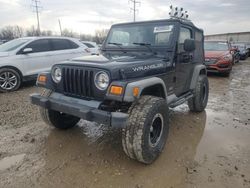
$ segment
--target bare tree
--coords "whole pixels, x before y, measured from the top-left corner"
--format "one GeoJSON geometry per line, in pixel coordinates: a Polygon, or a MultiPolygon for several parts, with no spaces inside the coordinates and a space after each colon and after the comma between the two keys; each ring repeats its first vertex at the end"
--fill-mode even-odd
{"type": "Polygon", "coordinates": [[[6,40],[11,40],[16,38],[23,37],[23,28],[22,28],[19,26],[8,26],[4,27],[4,28],[0,30],[0,38],[6,40]]]}
{"type": "Polygon", "coordinates": [[[95,33],[95,37],[92,39],[98,44],[102,44],[107,36],[109,30],[107,29],[104,29],[100,30],[96,30],[95,33]]]}
{"type": "Polygon", "coordinates": [[[78,34],[77,33],[72,31],[73,30],[65,29],[62,31],[62,36],[68,37],[72,37],[77,38],[78,36],[78,34]]]}
{"type": "Polygon", "coordinates": [[[41,36],[52,36],[53,34],[54,33],[50,30],[43,30],[45,31],[41,31],[40,35],[41,33],[41,36]]]}
{"type": "Polygon", "coordinates": [[[88,34],[81,34],[80,37],[81,40],[84,41],[92,41],[93,40],[93,36],[88,34]]]}
{"type": "Polygon", "coordinates": [[[35,28],[33,25],[32,27],[26,30],[26,36],[38,36],[39,35],[39,31],[36,29],[35,28]]]}

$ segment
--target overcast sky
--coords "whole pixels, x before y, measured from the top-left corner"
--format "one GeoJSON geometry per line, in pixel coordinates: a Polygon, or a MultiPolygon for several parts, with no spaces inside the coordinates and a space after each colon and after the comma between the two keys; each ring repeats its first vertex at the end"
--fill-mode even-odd
{"type": "MultiPolygon", "coordinates": [[[[189,12],[190,18],[197,26],[204,29],[205,34],[209,34],[229,32],[233,32],[250,31],[250,0],[141,0],[141,5],[138,7],[137,20],[148,20],[169,18],[169,5],[180,6],[185,8],[189,12]]],[[[63,28],[67,28],[79,33],[84,33],[93,34],[96,29],[109,28],[112,23],[127,22],[133,20],[133,15],[130,9],[133,3],[128,3],[128,0],[41,0],[41,4],[42,8],[40,16],[41,25],[41,29],[52,30],[59,33],[58,19],[60,19],[63,28]]],[[[36,18],[31,6],[31,0],[0,0],[0,28],[9,25],[18,25],[29,28],[30,26],[35,25],[36,27],[36,18]]]]}

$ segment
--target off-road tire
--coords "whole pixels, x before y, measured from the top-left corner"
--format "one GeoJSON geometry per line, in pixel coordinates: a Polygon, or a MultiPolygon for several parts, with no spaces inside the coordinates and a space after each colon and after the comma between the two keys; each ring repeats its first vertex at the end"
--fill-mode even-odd
{"type": "Polygon", "coordinates": [[[169,126],[168,107],[165,100],[161,98],[150,96],[142,96],[138,101],[133,104],[129,110],[129,118],[127,126],[122,131],[122,143],[124,152],[131,158],[139,161],[146,164],[150,164],[155,161],[162,151],[165,145],[168,135],[169,130],[169,126]],[[159,115],[159,113],[162,119],[163,119],[161,132],[157,142],[153,146],[150,139],[151,131],[151,127],[153,119],[159,115]]]}
{"type": "Polygon", "coordinates": [[[0,92],[10,92],[15,91],[19,89],[22,81],[21,75],[15,70],[10,68],[3,68],[1,69],[0,70],[0,75],[4,74],[5,73],[9,73],[13,76],[15,76],[15,81],[16,79],[15,86],[13,88],[9,89],[5,89],[0,86],[0,92]]]}
{"type": "MultiPolygon", "coordinates": [[[[57,111],[51,110],[41,107],[40,108],[40,112],[41,116],[45,123],[56,128],[65,130],[73,127],[80,121],[80,118],[70,115],[62,113],[57,111]]],[[[48,97],[53,93],[51,90],[44,90],[41,96],[48,97]]]]}
{"type": "Polygon", "coordinates": [[[202,112],[206,108],[208,100],[209,92],[209,84],[208,79],[206,75],[199,75],[198,82],[197,80],[196,88],[194,90],[194,97],[188,100],[188,104],[190,111],[195,112],[202,112]]]}

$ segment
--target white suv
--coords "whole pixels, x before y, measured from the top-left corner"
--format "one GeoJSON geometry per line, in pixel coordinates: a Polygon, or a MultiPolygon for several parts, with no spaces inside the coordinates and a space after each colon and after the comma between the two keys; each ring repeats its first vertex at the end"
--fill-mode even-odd
{"type": "Polygon", "coordinates": [[[46,71],[50,71],[51,67],[55,64],[61,61],[65,61],[77,57],[85,55],[90,55],[88,48],[77,39],[72,38],[60,37],[27,37],[25,38],[21,38],[10,41],[4,44],[0,45],[0,92],[13,91],[18,89],[23,81],[25,81],[36,78],[38,73],[46,71]]]}

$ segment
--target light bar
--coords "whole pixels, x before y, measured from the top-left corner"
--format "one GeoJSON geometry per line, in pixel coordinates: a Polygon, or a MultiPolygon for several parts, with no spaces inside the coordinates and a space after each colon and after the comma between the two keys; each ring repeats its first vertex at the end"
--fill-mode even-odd
{"type": "Polygon", "coordinates": [[[188,20],[188,18],[189,16],[187,11],[184,11],[184,8],[173,7],[173,5],[170,6],[170,10],[169,14],[171,18],[186,20],[188,20]]]}

